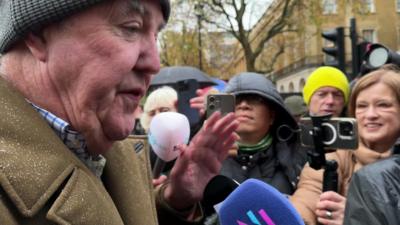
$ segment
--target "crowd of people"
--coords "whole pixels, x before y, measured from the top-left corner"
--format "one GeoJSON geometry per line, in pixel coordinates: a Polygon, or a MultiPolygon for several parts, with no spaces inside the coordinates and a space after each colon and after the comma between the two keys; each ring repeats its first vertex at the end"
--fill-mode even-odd
{"type": "Polygon", "coordinates": [[[7,15],[0,20],[0,103],[0,224],[127,224],[166,224],[170,225],[203,224],[206,218],[201,202],[208,182],[217,175],[223,175],[239,183],[251,178],[262,180],[287,196],[306,224],[398,224],[399,180],[399,162],[397,141],[400,136],[400,69],[395,65],[386,65],[359,78],[351,89],[344,72],[329,66],[320,66],[308,77],[301,96],[283,99],[272,82],[262,74],[246,72],[232,76],[222,91],[235,96],[235,111],[224,115],[217,111],[205,119],[206,95],[217,92],[209,87],[197,90],[198,96],[190,100],[190,106],[198,110],[201,118],[198,130],[192,135],[189,143],[173,147],[180,153],[177,159],[168,166],[163,176],[153,180],[151,170],[157,157],[152,151],[145,135],[135,135],[135,121],[143,127],[143,134],[148,132],[152,118],[161,112],[178,112],[177,104],[179,93],[171,86],[163,86],[146,94],[152,78],[160,69],[156,37],[168,20],[170,12],[170,0],[57,1],[0,1],[0,15],[7,15]],[[358,149],[336,149],[323,155],[326,159],[337,161],[338,187],[336,191],[323,191],[324,168],[314,168],[308,161],[309,147],[303,146],[299,137],[301,118],[324,116],[351,117],[357,121],[358,149]]]}

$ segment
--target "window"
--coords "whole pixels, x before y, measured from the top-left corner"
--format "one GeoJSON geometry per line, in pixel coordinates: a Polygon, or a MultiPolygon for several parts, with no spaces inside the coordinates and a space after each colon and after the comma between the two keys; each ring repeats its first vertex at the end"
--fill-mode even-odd
{"type": "Polygon", "coordinates": [[[305,79],[303,78],[301,78],[299,82],[299,91],[302,91],[305,85],[305,79]]]}
{"type": "Polygon", "coordinates": [[[363,11],[366,13],[371,13],[375,12],[375,9],[374,0],[363,0],[363,11]]]}
{"type": "Polygon", "coordinates": [[[397,12],[400,12],[400,0],[396,0],[396,4],[397,12]]]}
{"type": "Polygon", "coordinates": [[[322,4],[323,12],[324,15],[331,14],[336,14],[337,12],[337,7],[336,0],[322,0],[322,4]]]}
{"type": "Polygon", "coordinates": [[[285,90],[284,86],[282,84],[280,87],[280,92],[284,92],[285,90]]]}
{"type": "Polygon", "coordinates": [[[289,92],[294,92],[294,86],[292,82],[290,82],[289,87],[289,92]]]}
{"type": "Polygon", "coordinates": [[[362,36],[364,40],[370,42],[375,43],[376,41],[375,35],[375,31],[372,29],[366,29],[362,30],[362,36]]]}

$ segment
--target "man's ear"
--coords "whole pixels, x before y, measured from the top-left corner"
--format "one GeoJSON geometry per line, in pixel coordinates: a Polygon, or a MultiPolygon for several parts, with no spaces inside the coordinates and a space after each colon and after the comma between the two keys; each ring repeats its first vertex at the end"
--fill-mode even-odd
{"type": "Polygon", "coordinates": [[[30,32],[27,36],[24,41],[26,45],[34,57],[41,61],[46,61],[47,57],[47,49],[46,42],[43,36],[39,33],[34,33],[30,32]]]}

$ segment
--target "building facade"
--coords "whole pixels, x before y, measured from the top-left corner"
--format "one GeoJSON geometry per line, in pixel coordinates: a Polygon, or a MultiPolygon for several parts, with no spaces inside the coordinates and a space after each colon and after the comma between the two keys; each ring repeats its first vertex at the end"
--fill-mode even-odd
{"type": "MultiPolygon", "coordinates": [[[[345,0],[306,0],[290,17],[298,22],[291,25],[301,32],[283,33],[270,40],[265,46],[263,52],[257,61],[257,66],[262,68],[270,58],[273,53],[272,47],[279,45],[284,46],[284,51],[274,60],[272,70],[267,74],[276,84],[277,88],[281,93],[296,92],[301,92],[307,78],[312,71],[327,62],[333,59],[322,52],[322,47],[332,44],[321,37],[321,33],[338,27],[344,27],[345,33],[345,52],[347,69],[346,73],[350,75],[352,59],[350,33],[350,19],[355,18],[357,26],[356,29],[359,36],[359,42],[365,41],[382,44],[392,50],[397,51],[400,46],[400,0],[355,0],[351,1],[345,0]]],[[[279,19],[280,12],[279,8],[285,0],[274,0],[274,1],[254,28],[251,34],[252,42],[256,42],[265,32],[271,28],[274,20],[279,19]]],[[[242,52],[237,48],[236,58],[229,64],[225,70],[236,73],[241,72],[246,70],[244,57],[242,52]]]]}

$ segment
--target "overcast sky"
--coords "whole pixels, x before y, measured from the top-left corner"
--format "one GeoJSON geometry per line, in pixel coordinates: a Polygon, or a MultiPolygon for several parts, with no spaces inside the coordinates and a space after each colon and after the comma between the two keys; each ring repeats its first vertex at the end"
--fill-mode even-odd
{"type": "Polygon", "coordinates": [[[249,9],[246,13],[244,19],[244,24],[246,27],[246,29],[248,29],[252,27],[260,18],[266,10],[272,0],[250,0],[249,3],[249,9]],[[250,4],[251,2],[251,6],[250,4]]]}

